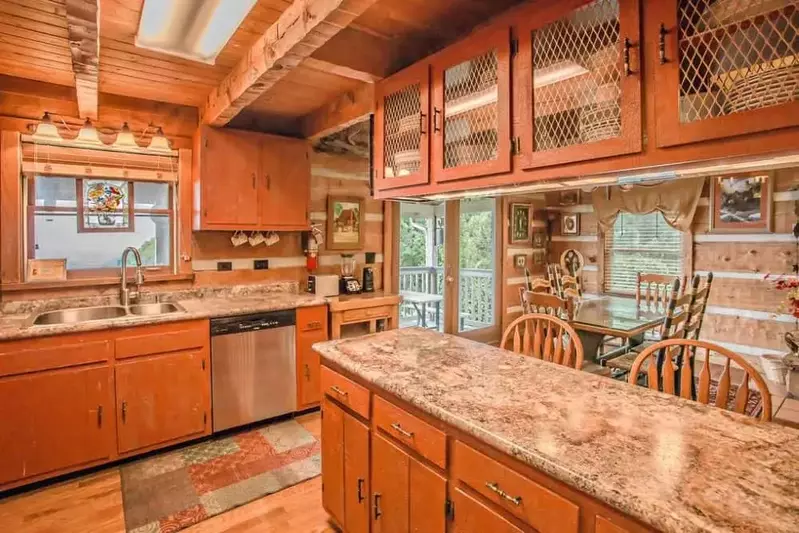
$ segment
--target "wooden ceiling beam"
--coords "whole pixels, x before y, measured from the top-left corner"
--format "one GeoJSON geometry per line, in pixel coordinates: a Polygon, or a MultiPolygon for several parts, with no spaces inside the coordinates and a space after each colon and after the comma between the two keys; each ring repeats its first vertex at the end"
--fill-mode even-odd
{"type": "Polygon", "coordinates": [[[352,26],[342,30],[327,43],[312,54],[311,59],[333,65],[379,79],[384,78],[393,73],[394,49],[395,43],[359,30],[352,26]]]}
{"type": "Polygon", "coordinates": [[[66,0],[66,13],[69,45],[72,59],[72,69],[74,74],[79,114],[81,118],[97,119],[98,115],[99,44],[99,0],[66,0]]]}
{"type": "Polygon", "coordinates": [[[350,126],[367,118],[374,112],[375,104],[375,92],[374,84],[363,84],[360,88],[345,93],[303,118],[301,122],[302,135],[306,138],[315,140],[350,126]]]}
{"type": "Polygon", "coordinates": [[[383,78],[371,73],[313,58],[309,57],[303,61],[302,66],[315,70],[366,83],[375,83],[383,78]]]}
{"type": "Polygon", "coordinates": [[[202,113],[202,123],[223,127],[244,108],[273,86],[288,73],[374,4],[378,0],[295,0],[278,19],[258,40],[221,83],[209,96],[202,113]]]}

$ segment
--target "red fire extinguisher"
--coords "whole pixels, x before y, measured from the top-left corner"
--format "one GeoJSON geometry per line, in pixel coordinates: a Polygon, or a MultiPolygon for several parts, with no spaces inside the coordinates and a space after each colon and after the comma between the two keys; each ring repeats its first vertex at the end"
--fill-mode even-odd
{"type": "Polygon", "coordinates": [[[318,262],[319,246],[322,241],[322,235],[321,231],[318,227],[314,226],[309,234],[307,234],[307,239],[305,252],[306,258],[306,268],[310,271],[315,270],[318,266],[318,262]]]}

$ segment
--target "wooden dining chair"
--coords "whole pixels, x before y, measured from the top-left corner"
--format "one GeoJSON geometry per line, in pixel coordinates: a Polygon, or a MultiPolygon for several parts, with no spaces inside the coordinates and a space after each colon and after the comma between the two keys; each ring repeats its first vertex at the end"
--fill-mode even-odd
{"type": "Polygon", "coordinates": [[[552,289],[553,294],[560,294],[560,288],[561,272],[559,264],[549,264],[546,266],[547,278],[551,282],[552,289]]]}
{"type": "Polygon", "coordinates": [[[583,365],[584,353],[582,344],[575,330],[566,322],[552,315],[535,313],[524,315],[516,319],[508,326],[503,334],[499,348],[512,350],[513,352],[580,370],[583,365]]]}
{"type": "Polygon", "coordinates": [[[560,264],[561,270],[564,274],[574,277],[578,291],[581,295],[583,291],[582,282],[582,274],[585,263],[584,258],[580,251],[573,249],[567,249],[560,255],[560,264]]]}
{"type": "Polygon", "coordinates": [[[629,383],[637,384],[639,371],[645,372],[649,388],[707,404],[713,403],[716,407],[755,417],[759,417],[761,421],[770,421],[772,412],[771,399],[766,382],[754,368],[741,356],[723,347],[708,342],[691,339],[668,339],[650,346],[639,355],[634,362],[629,377],[629,383]],[[721,374],[716,380],[712,375],[711,368],[711,358],[713,354],[725,360],[721,374]],[[695,375],[695,362],[700,351],[704,349],[704,359],[698,376],[695,375]],[[738,386],[732,383],[734,370],[743,375],[738,386]],[[750,382],[754,382],[760,400],[750,388],[750,382]],[[731,362],[735,363],[738,369],[731,369],[731,362]]]}
{"type": "MultiPolygon", "coordinates": [[[[648,307],[656,307],[661,304],[664,308],[668,303],[668,299],[670,295],[670,290],[673,283],[680,280],[679,276],[664,275],[660,274],[637,272],[636,298],[636,302],[640,308],[642,302],[648,307]]],[[[685,280],[683,280],[682,287],[685,287],[685,280]]]]}
{"type": "Polygon", "coordinates": [[[542,278],[534,278],[529,281],[528,286],[528,290],[531,292],[548,293],[552,293],[552,286],[549,280],[542,278]]]}
{"type": "Polygon", "coordinates": [[[528,314],[533,313],[546,314],[567,320],[571,320],[574,316],[574,308],[575,300],[567,298],[561,298],[555,295],[528,291],[520,288],[520,298],[522,303],[523,313],[528,314]]]}
{"type": "Polygon", "coordinates": [[[694,339],[698,340],[701,332],[701,329],[713,280],[713,273],[709,272],[703,283],[698,275],[694,277],[694,297],[688,310],[689,316],[685,328],[685,338],[694,339]],[[697,288],[701,285],[701,289],[697,288]]]}
{"type": "Polygon", "coordinates": [[[574,276],[564,274],[560,278],[560,296],[565,298],[565,291],[570,290],[575,291],[579,295],[583,294],[582,293],[578,279],[574,276]]]}

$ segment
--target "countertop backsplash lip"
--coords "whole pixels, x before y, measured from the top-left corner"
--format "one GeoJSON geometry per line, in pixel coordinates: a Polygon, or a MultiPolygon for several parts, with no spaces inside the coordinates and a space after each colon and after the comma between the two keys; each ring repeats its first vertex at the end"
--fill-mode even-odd
{"type": "Polygon", "coordinates": [[[799,432],[650,390],[514,354],[457,337],[411,328],[355,338],[325,342],[313,345],[324,359],[517,459],[663,532],[683,533],[706,531],[764,531],[793,532],[799,520],[799,432]],[[749,489],[741,488],[739,476],[748,474],[749,489]],[[618,455],[619,450],[629,450],[631,455],[618,455]],[[756,502],[750,492],[763,495],[756,502]],[[524,386],[513,386],[518,379],[524,386]]]}
{"type": "MultiPolygon", "coordinates": [[[[132,316],[70,324],[28,326],[27,322],[32,313],[75,307],[89,307],[99,305],[118,305],[118,299],[113,297],[74,298],[59,302],[58,306],[47,310],[47,301],[39,301],[38,306],[27,307],[33,310],[12,314],[0,314],[0,341],[16,340],[74,333],[106,330],[208,318],[214,318],[293,309],[327,304],[327,298],[299,292],[299,284],[295,282],[280,282],[264,285],[247,285],[204,288],[160,293],[162,302],[178,302],[186,312],[148,316],[132,316]]],[[[156,292],[142,299],[143,303],[154,302],[156,292]]],[[[21,305],[20,310],[27,309],[21,305]]]]}

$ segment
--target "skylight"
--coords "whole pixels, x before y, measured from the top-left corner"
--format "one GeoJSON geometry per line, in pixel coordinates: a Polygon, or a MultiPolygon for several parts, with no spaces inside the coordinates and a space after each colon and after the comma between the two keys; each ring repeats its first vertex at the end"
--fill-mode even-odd
{"type": "Polygon", "coordinates": [[[256,0],[145,0],[136,39],[136,46],[209,64],[214,64],[216,58],[255,4],[256,0]]]}

